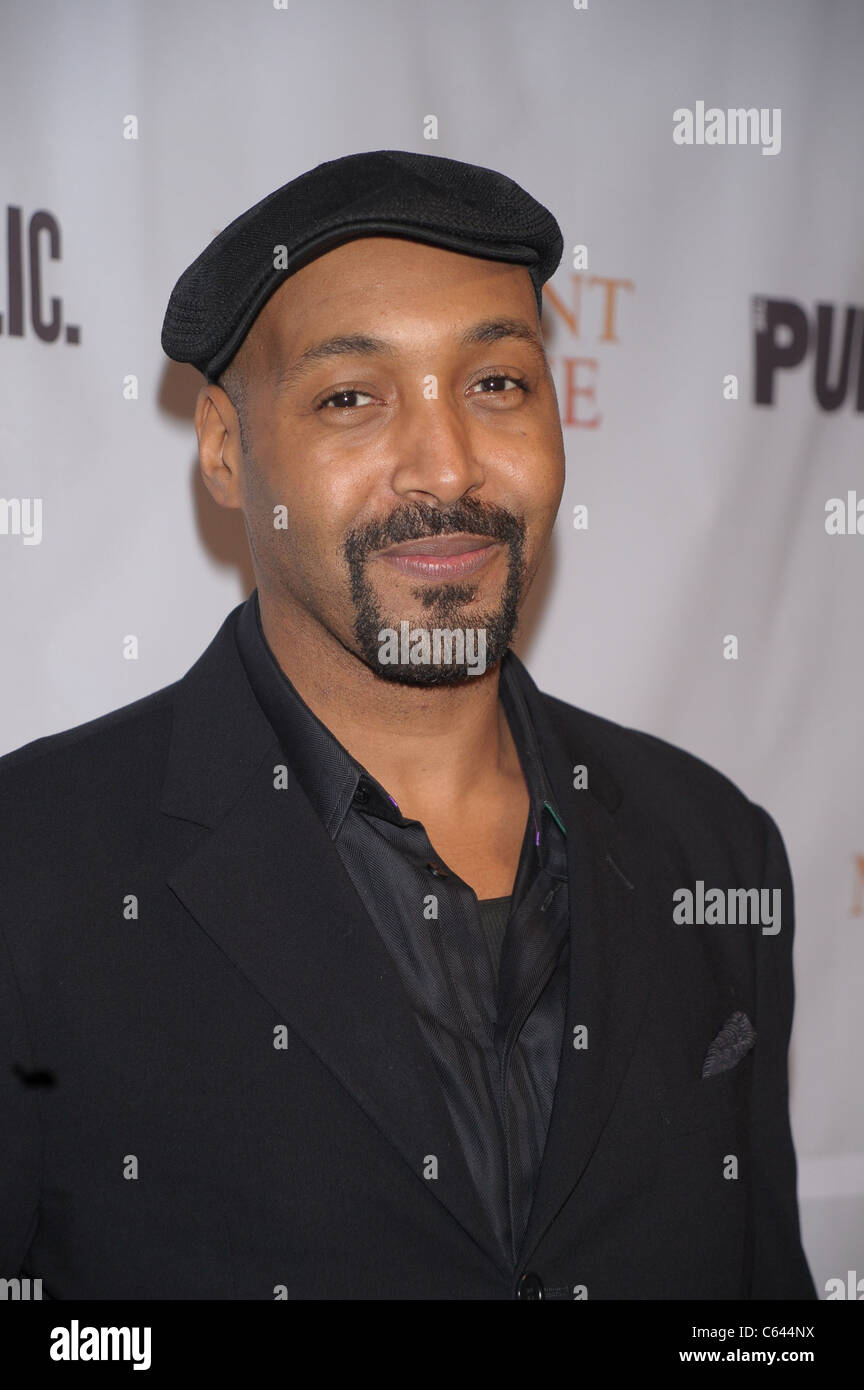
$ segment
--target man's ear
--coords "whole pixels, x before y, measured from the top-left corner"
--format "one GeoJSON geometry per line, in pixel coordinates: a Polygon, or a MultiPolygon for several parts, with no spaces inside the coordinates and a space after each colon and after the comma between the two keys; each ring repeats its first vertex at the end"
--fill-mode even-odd
{"type": "Polygon", "coordinates": [[[241,476],[243,457],[239,420],[235,409],[227,393],[215,383],[207,383],[200,389],[196,403],[194,420],[197,437],[201,472],[206,486],[216,502],[221,506],[231,509],[241,509],[241,476]]]}

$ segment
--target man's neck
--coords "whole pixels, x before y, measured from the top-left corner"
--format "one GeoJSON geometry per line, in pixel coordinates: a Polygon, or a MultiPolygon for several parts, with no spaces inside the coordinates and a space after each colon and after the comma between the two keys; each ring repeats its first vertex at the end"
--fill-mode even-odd
{"type": "Polygon", "coordinates": [[[302,609],[275,604],[259,588],[259,603],[264,636],[278,663],[307,706],[359,763],[394,797],[406,815],[416,814],[412,807],[432,814],[457,802],[481,801],[492,784],[521,777],[517,753],[504,711],[499,701],[499,666],[455,686],[424,687],[383,680],[302,609]]]}

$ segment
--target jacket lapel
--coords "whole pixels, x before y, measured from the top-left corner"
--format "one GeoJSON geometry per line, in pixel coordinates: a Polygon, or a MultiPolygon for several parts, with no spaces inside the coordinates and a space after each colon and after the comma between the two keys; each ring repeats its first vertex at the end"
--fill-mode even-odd
{"type": "Polygon", "coordinates": [[[617,1091],[635,1047],[647,999],[649,972],[645,934],[638,921],[639,887],[628,864],[635,861],[635,847],[624,845],[613,818],[621,793],[601,761],[576,735],[576,715],[569,709],[558,719],[554,701],[541,694],[520,663],[516,670],[537,731],[544,762],[562,812],[567,832],[570,929],[570,960],[568,1001],[556,1091],[534,1201],[520,1252],[520,1268],[524,1268],[543,1235],[582,1177],[613,1107],[617,1091]],[[583,763],[588,769],[588,788],[573,789],[573,768],[583,763]],[[575,1028],[587,1028],[587,1047],[574,1048],[575,1028]]]}
{"type": "Polygon", "coordinates": [[[448,1113],[438,1077],[397,972],[326,831],[293,776],[282,790],[274,787],[274,766],[285,763],[279,744],[246,679],[232,633],[239,607],[228,618],[207,651],[176,687],[173,730],[163,794],[163,813],[208,827],[212,832],[170,876],[168,885],[193,918],[274,1009],[275,1017],[294,1031],[336,1077],[408,1163],[420,1183],[447,1208],[500,1269],[501,1259],[448,1113]],[[424,1162],[431,1154],[437,1158],[437,1179],[424,1179],[424,1162]]]}

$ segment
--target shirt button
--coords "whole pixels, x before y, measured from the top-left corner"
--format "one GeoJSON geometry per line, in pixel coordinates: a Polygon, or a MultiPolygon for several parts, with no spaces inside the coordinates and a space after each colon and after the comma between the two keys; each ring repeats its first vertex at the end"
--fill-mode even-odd
{"type": "Polygon", "coordinates": [[[542,1300],[544,1296],[544,1286],[539,1276],[534,1271],[526,1271],[520,1279],[517,1292],[517,1298],[524,1300],[542,1300]]]}
{"type": "Polygon", "coordinates": [[[428,861],[426,866],[433,876],[440,878],[447,878],[447,873],[438,864],[428,861]]]}
{"type": "Polygon", "coordinates": [[[354,802],[360,805],[368,804],[369,798],[369,791],[361,785],[358,785],[353,798],[354,802]]]}

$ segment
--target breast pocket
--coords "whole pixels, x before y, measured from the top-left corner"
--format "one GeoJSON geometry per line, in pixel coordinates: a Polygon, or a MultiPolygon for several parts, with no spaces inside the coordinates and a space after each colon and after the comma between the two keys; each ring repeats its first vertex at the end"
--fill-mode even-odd
{"type": "Polygon", "coordinates": [[[662,1129],[668,1136],[681,1136],[721,1126],[729,1128],[745,1117],[749,1098],[752,1067],[752,1053],[748,1053],[736,1066],[719,1074],[659,1088],[658,1105],[662,1129]]]}

